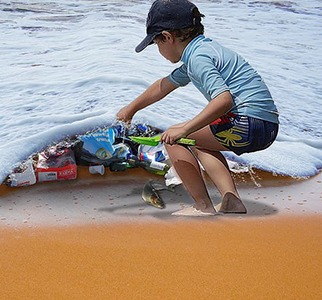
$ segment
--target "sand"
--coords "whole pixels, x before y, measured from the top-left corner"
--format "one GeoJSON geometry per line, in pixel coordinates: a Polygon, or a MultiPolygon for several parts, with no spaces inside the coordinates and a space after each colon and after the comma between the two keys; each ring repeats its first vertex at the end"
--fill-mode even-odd
{"type": "MultiPolygon", "coordinates": [[[[44,183],[22,188],[11,188],[1,187],[0,210],[0,299],[322,299],[322,174],[305,180],[272,175],[262,172],[235,175],[240,193],[249,211],[248,215],[221,215],[193,218],[171,216],[171,213],[193,202],[179,185],[175,192],[161,191],[162,196],[167,205],[164,211],[147,205],[141,200],[142,185],[151,178],[162,183],[162,178],[143,171],[128,171],[124,173],[108,173],[103,176],[89,174],[85,168],[80,168],[79,178],[75,181],[44,183]]],[[[220,197],[212,187],[210,192],[215,203],[219,205],[220,197]]]]}

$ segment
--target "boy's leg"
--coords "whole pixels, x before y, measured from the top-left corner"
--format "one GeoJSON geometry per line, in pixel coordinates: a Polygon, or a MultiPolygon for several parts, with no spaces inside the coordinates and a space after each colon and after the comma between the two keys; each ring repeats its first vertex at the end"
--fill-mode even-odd
{"type": "Polygon", "coordinates": [[[225,159],[220,152],[212,152],[205,150],[194,149],[194,151],[205,169],[205,170],[223,197],[222,204],[219,211],[225,213],[246,213],[247,211],[245,207],[239,197],[236,188],[225,159]]]}
{"type": "Polygon", "coordinates": [[[195,208],[204,212],[214,213],[215,211],[207,190],[205,183],[203,179],[199,164],[193,153],[188,149],[183,146],[179,145],[166,145],[166,148],[171,161],[175,169],[183,183],[184,186],[190,194],[196,203],[195,208]]]}
{"type": "Polygon", "coordinates": [[[229,150],[220,144],[216,139],[208,126],[207,126],[189,136],[188,137],[196,140],[196,146],[193,151],[205,169],[208,175],[215,185],[221,194],[223,198],[222,204],[220,210],[221,212],[232,213],[246,213],[246,209],[240,199],[226,160],[220,152],[229,150]]]}

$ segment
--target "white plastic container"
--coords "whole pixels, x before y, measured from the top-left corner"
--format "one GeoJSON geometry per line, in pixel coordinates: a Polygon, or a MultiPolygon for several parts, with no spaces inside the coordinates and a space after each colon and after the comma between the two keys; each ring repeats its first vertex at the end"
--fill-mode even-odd
{"type": "Polygon", "coordinates": [[[95,165],[93,166],[89,166],[89,172],[92,174],[97,174],[104,175],[105,171],[105,169],[104,165],[95,165]]]}

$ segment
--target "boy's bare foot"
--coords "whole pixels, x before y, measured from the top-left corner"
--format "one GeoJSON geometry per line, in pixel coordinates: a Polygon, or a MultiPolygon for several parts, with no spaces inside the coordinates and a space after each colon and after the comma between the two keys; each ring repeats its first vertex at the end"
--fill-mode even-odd
{"type": "Polygon", "coordinates": [[[199,210],[204,213],[209,213],[215,215],[217,211],[216,210],[212,204],[210,200],[210,203],[205,202],[201,201],[198,201],[200,202],[194,204],[193,207],[198,210],[199,210]]]}
{"type": "Polygon", "coordinates": [[[172,215],[177,216],[186,216],[195,217],[210,216],[214,216],[215,214],[215,212],[205,212],[197,209],[193,206],[188,206],[190,207],[186,207],[178,211],[172,213],[172,215]]]}
{"type": "Polygon", "coordinates": [[[247,213],[247,209],[246,208],[240,199],[232,193],[230,192],[229,192],[224,195],[221,206],[219,210],[219,212],[226,213],[247,213]]]}

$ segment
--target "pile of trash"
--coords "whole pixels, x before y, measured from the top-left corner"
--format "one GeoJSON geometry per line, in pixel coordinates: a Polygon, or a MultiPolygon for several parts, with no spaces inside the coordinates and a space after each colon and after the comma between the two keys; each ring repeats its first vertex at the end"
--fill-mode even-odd
{"type": "Polygon", "coordinates": [[[106,128],[100,128],[71,138],[67,138],[55,145],[51,145],[39,153],[34,154],[24,161],[9,174],[4,182],[7,186],[15,187],[32,185],[38,182],[43,182],[65,180],[72,180],[77,178],[77,166],[88,166],[91,174],[99,173],[103,175],[106,168],[113,172],[125,171],[130,168],[134,168],[141,167],[152,173],[160,175],[165,175],[170,168],[169,159],[163,145],[159,144],[156,146],[143,145],[133,141],[128,137],[132,136],[151,137],[161,133],[160,129],[144,124],[134,124],[128,127],[121,122],[106,128]]]}

